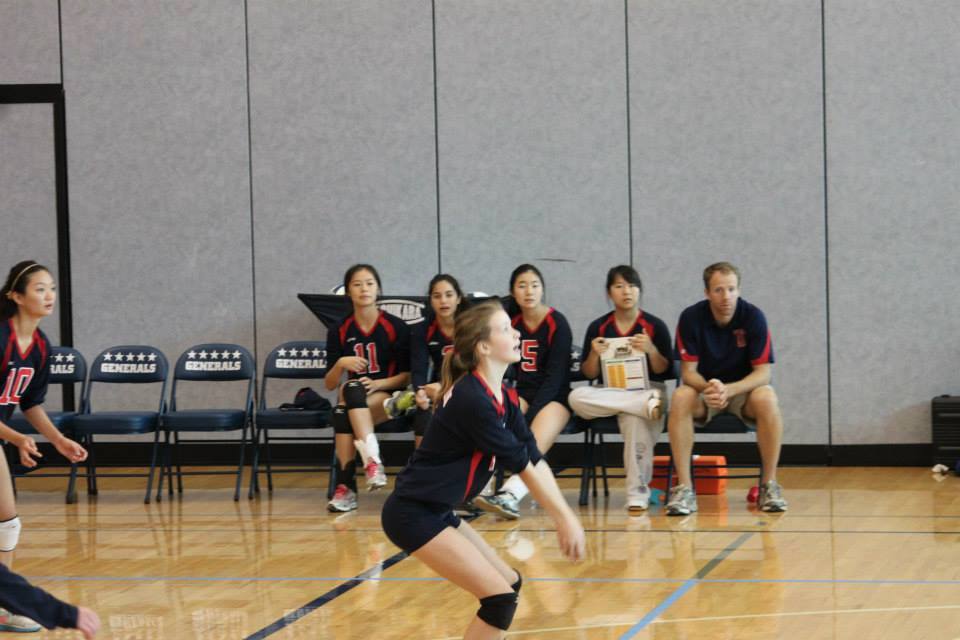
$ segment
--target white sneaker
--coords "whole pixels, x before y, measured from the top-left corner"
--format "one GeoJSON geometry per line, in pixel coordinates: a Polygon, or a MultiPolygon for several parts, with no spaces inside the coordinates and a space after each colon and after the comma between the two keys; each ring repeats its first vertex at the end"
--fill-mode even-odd
{"type": "Polygon", "coordinates": [[[0,632],[14,632],[27,633],[38,632],[43,628],[39,624],[24,616],[14,614],[5,609],[0,608],[0,632]]]}
{"type": "Polygon", "coordinates": [[[384,465],[371,459],[365,467],[365,472],[367,484],[367,491],[373,491],[382,488],[387,485],[387,480],[384,465]]]}
{"type": "Polygon", "coordinates": [[[327,507],[329,512],[347,512],[356,510],[358,506],[356,493],[343,484],[339,484],[336,488],[333,498],[328,503],[327,507]]]}
{"type": "Polygon", "coordinates": [[[658,420],[662,417],[664,404],[663,395],[659,390],[656,390],[647,400],[645,407],[646,418],[650,420],[658,420]]]}
{"type": "Polygon", "coordinates": [[[642,485],[633,489],[628,489],[626,497],[626,509],[631,513],[642,513],[648,510],[650,499],[650,492],[648,487],[642,485]]]}

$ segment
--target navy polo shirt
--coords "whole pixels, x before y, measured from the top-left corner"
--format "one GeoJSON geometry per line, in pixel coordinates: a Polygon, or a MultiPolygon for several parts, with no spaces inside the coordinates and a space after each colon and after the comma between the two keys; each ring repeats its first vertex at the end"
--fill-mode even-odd
{"type": "Polygon", "coordinates": [[[706,299],[687,308],[681,313],[676,334],[676,357],[685,362],[698,362],[697,371],[707,380],[715,378],[727,383],[739,381],[749,375],[755,366],[774,363],[774,356],[771,337],[764,314],[761,309],[740,298],[730,323],[723,327],[718,326],[706,299]]]}

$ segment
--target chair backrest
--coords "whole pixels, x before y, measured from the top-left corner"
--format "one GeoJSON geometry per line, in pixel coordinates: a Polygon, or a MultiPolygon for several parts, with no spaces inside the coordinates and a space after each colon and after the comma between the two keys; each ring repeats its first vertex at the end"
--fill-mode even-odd
{"type": "Polygon", "coordinates": [[[50,371],[49,384],[67,384],[82,383],[86,381],[87,367],[85,359],[79,351],[70,347],[62,346],[54,346],[49,355],[50,371]]]}
{"type": "Polygon", "coordinates": [[[209,381],[231,381],[252,379],[255,375],[255,367],[252,355],[247,349],[239,345],[227,343],[205,343],[192,346],[180,355],[175,366],[174,380],[209,381]]]}
{"type": "Polygon", "coordinates": [[[168,361],[160,350],[148,345],[118,345],[105,350],[96,357],[90,368],[82,406],[87,413],[91,410],[90,396],[95,382],[114,384],[134,384],[161,383],[159,406],[158,411],[164,412],[168,370],[168,361]]]}
{"type": "Polygon", "coordinates": [[[326,343],[322,341],[290,341],[282,344],[275,348],[267,355],[263,371],[263,378],[308,379],[321,379],[325,377],[328,368],[326,348],[326,343]]]}
{"type": "Polygon", "coordinates": [[[579,382],[586,379],[583,375],[581,369],[582,348],[576,344],[572,344],[571,346],[570,367],[569,365],[570,382],[579,382]]]}

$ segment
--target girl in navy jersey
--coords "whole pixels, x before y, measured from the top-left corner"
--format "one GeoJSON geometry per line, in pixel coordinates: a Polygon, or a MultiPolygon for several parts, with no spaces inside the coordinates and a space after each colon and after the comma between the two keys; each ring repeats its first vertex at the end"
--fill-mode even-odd
{"type": "Polygon", "coordinates": [[[569,396],[570,404],[578,415],[588,419],[615,415],[624,441],[624,460],[627,510],[640,514],[648,508],[650,497],[649,483],[653,474],[654,445],[663,429],[664,381],[675,378],[669,330],[663,321],[639,307],[642,290],[642,282],[636,270],[625,264],[609,269],[606,284],[606,292],[615,309],[593,321],[586,331],[580,372],[587,378],[594,379],[600,376],[600,358],[607,351],[609,338],[629,337],[633,349],[646,355],[651,388],[644,391],[588,386],[574,389],[569,396]]]}
{"type": "MultiPolygon", "coordinates": [[[[522,264],[514,270],[510,278],[510,291],[515,308],[511,323],[521,334],[521,359],[514,368],[521,407],[539,448],[545,454],[572,417],[566,399],[570,391],[569,376],[572,336],[568,322],[563,315],[543,302],[544,280],[539,270],[534,265],[522,264]]],[[[496,495],[480,495],[473,503],[478,507],[510,519],[519,518],[519,503],[529,492],[520,477],[515,475],[508,480],[496,495]]]]}
{"type": "MultiPolygon", "coordinates": [[[[87,453],[80,445],[64,436],[53,424],[41,406],[45,398],[50,370],[49,354],[51,350],[50,342],[38,326],[41,320],[52,313],[56,300],[56,287],[49,269],[33,261],[23,261],[12,267],[0,294],[0,351],[3,358],[0,362],[0,439],[13,444],[18,448],[21,465],[30,468],[35,467],[40,454],[33,438],[17,432],[6,425],[17,406],[33,427],[49,441],[70,463],[86,460],[87,453]]],[[[17,513],[13,488],[5,456],[0,455],[0,562],[9,565],[13,551],[19,539],[21,525],[17,513]]],[[[38,631],[40,626],[28,619],[0,608],[0,631],[38,631]]]]}
{"type": "Polygon", "coordinates": [[[464,309],[466,303],[458,281],[453,276],[446,274],[438,274],[431,279],[428,288],[428,293],[432,314],[411,331],[411,382],[414,390],[417,409],[414,419],[415,445],[419,447],[426,427],[431,419],[430,407],[439,399],[439,384],[443,355],[452,349],[455,316],[464,309]]]}
{"type": "Polygon", "coordinates": [[[394,493],[386,500],[381,517],[384,530],[392,542],[480,600],[480,608],[463,635],[470,639],[502,638],[512,621],[521,584],[519,573],[509,567],[471,526],[454,515],[453,506],[476,496],[499,465],[521,476],[556,525],[561,552],[573,561],[583,556],[585,543],[582,525],[563,498],[548,465],[543,461],[535,440],[524,420],[515,391],[503,385],[503,375],[510,364],[520,359],[519,333],[512,327],[510,319],[497,302],[485,302],[462,313],[456,319],[453,350],[444,357],[440,400],[422,443],[398,477],[394,493]]]}
{"type": "Polygon", "coordinates": [[[344,277],[344,288],[352,303],[352,312],[328,331],[327,354],[330,366],[324,380],[328,390],[338,389],[338,405],[334,408],[331,421],[335,431],[335,445],[339,467],[337,488],[327,507],[332,513],[357,509],[357,489],[355,477],[355,458],[357,451],[361,453],[368,491],[384,487],[387,479],[373,427],[388,420],[383,404],[393,390],[405,388],[409,381],[409,330],[404,320],[377,309],[377,297],[381,290],[380,278],[375,268],[366,264],[350,266],[344,277]]]}

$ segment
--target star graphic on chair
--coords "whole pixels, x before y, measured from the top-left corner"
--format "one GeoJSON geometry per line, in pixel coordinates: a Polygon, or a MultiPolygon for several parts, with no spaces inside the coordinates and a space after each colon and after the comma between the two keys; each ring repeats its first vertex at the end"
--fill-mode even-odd
{"type": "Polygon", "coordinates": [[[106,352],[103,356],[104,361],[112,361],[113,357],[113,356],[110,352],[106,352]]]}
{"type": "Polygon", "coordinates": [[[62,362],[64,358],[63,354],[57,353],[54,357],[55,361],[58,362],[62,362]]]}
{"type": "Polygon", "coordinates": [[[219,359],[220,355],[218,351],[213,350],[210,355],[211,359],[219,359]]]}
{"type": "Polygon", "coordinates": [[[127,356],[126,354],[126,359],[128,362],[132,362],[134,360],[135,356],[132,352],[128,352],[127,356]]]}
{"type": "MultiPolygon", "coordinates": [[[[192,350],[187,353],[188,359],[195,359],[196,355],[195,351],[192,350]]],[[[152,359],[156,357],[152,354],[151,353],[152,359]]]]}
{"type": "Polygon", "coordinates": [[[311,353],[311,355],[315,358],[316,358],[320,357],[321,353],[322,352],[318,349],[313,349],[311,353]]]}
{"type": "Polygon", "coordinates": [[[309,355],[309,351],[305,348],[301,350],[301,356],[304,357],[308,357],[309,355]]]}
{"type": "Polygon", "coordinates": [[[199,354],[199,358],[202,359],[207,359],[207,352],[204,350],[202,350],[199,354]]]}
{"type": "Polygon", "coordinates": [[[154,362],[157,358],[156,354],[154,353],[150,353],[147,357],[150,362],[154,362]]]}
{"type": "Polygon", "coordinates": [[[72,353],[66,355],[65,358],[67,362],[73,362],[75,358],[75,357],[72,353]]]}
{"type": "Polygon", "coordinates": [[[282,348],[277,351],[277,356],[282,358],[287,356],[287,350],[282,348]]]}
{"type": "Polygon", "coordinates": [[[138,353],[140,354],[137,354],[136,359],[138,362],[142,362],[146,359],[146,355],[142,353],[138,353]]]}
{"type": "Polygon", "coordinates": [[[225,350],[221,353],[221,358],[225,360],[230,358],[231,357],[231,353],[229,351],[225,350]]]}
{"type": "Polygon", "coordinates": [[[242,354],[238,351],[236,351],[232,354],[234,359],[240,359],[242,354]]]}

